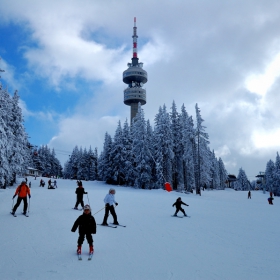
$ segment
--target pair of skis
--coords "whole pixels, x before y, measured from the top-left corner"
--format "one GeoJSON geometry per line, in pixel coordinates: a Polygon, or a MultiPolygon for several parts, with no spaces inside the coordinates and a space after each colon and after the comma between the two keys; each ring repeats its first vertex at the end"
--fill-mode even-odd
{"type": "MultiPolygon", "coordinates": [[[[18,216],[14,213],[10,212],[14,217],[16,217],[18,216]]],[[[26,215],[24,216],[28,217],[30,216],[26,213],[27,214],[22,213],[22,215],[26,215]]]]}
{"type": "Polygon", "coordinates": [[[183,216],[171,215],[171,217],[184,218],[184,217],[189,218],[191,217],[187,215],[188,216],[183,216]]]}
{"type": "MultiPolygon", "coordinates": [[[[92,259],[93,253],[89,253],[88,260],[90,261],[92,259]]],[[[82,258],[81,254],[77,254],[78,258],[78,260],[82,260],[82,258]]]]}
{"type": "Polygon", "coordinates": [[[114,228],[121,227],[126,227],[126,225],[120,225],[122,224],[116,225],[112,223],[111,223],[107,225],[99,224],[96,225],[101,225],[101,226],[114,228]]]}

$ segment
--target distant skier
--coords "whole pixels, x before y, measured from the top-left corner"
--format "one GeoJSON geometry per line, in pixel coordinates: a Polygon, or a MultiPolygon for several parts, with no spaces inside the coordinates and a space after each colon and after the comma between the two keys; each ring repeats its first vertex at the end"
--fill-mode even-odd
{"type": "Polygon", "coordinates": [[[53,183],[54,183],[54,188],[57,188],[57,181],[55,179],[53,183]]]}
{"type": "Polygon", "coordinates": [[[86,191],[85,193],[84,187],[83,189],[82,182],[80,181],[78,181],[78,189],[77,187],[75,192],[77,195],[77,199],[74,209],[78,210],[78,206],[81,202],[82,209],[84,206],[83,195],[88,193],[86,191]]]}
{"type": "Polygon", "coordinates": [[[28,205],[27,198],[28,195],[30,199],[31,197],[30,190],[26,183],[26,181],[22,181],[22,182],[17,188],[13,197],[13,199],[18,195],[17,203],[14,206],[11,213],[12,214],[14,215],[16,211],[22,200],[23,200],[24,204],[23,214],[26,214],[27,209],[28,205]]]}
{"type": "Polygon", "coordinates": [[[251,199],[251,193],[249,189],[248,194],[248,199],[251,199]]]}
{"type": "Polygon", "coordinates": [[[115,197],[114,196],[116,192],[115,189],[111,188],[109,191],[109,193],[105,196],[104,200],[105,206],[105,213],[102,225],[108,225],[107,220],[109,215],[109,211],[112,215],[113,219],[113,224],[118,225],[119,225],[117,218],[116,211],[115,213],[114,203],[117,207],[118,203],[115,201],[115,197]]]}
{"type": "Polygon", "coordinates": [[[176,210],[174,216],[177,216],[177,214],[180,210],[184,215],[185,216],[187,216],[184,209],[181,207],[182,204],[188,206],[190,205],[188,205],[181,200],[181,197],[179,197],[179,199],[178,197],[176,201],[172,206],[172,207],[176,206],[176,210]]]}
{"type": "Polygon", "coordinates": [[[77,252],[79,254],[81,254],[81,248],[85,237],[85,235],[89,245],[89,253],[92,254],[94,250],[93,245],[93,239],[91,234],[96,234],[96,224],[95,219],[91,214],[91,209],[89,205],[85,205],[83,214],[78,217],[73,226],[71,230],[74,233],[79,226],[79,237],[77,243],[78,243],[77,252]]]}
{"type": "Polygon", "coordinates": [[[272,205],[273,205],[273,200],[274,198],[273,197],[269,197],[268,199],[268,203],[272,205]]]}
{"type": "Polygon", "coordinates": [[[29,188],[31,188],[31,180],[29,183],[29,188]]]}
{"type": "Polygon", "coordinates": [[[51,188],[51,179],[49,179],[48,182],[48,188],[51,188]]]}

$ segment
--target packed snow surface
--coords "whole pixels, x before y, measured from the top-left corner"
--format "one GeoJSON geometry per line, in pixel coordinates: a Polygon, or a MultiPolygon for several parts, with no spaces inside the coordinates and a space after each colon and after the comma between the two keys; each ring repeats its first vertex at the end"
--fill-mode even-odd
{"type": "MultiPolygon", "coordinates": [[[[72,233],[71,228],[76,218],[83,213],[73,209],[76,199],[76,181],[57,179],[58,188],[53,190],[39,187],[40,178],[29,178],[32,182],[29,217],[22,216],[23,201],[17,211],[17,218],[10,214],[15,187],[0,190],[0,217],[1,231],[0,280],[21,279],[31,280],[35,279],[70,280],[88,279],[109,280],[117,279],[122,280],[183,279],[247,279],[280,279],[280,222],[280,199],[276,197],[272,206],[267,203],[268,194],[261,191],[252,191],[252,199],[247,199],[247,192],[237,192],[231,189],[220,191],[203,191],[201,196],[161,190],[145,190],[116,186],[115,200],[120,204],[116,207],[119,223],[128,227],[112,228],[97,226],[97,234],[93,235],[94,241],[94,255],[91,261],[87,261],[88,245],[85,239],[82,249],[83,260],[79,261],[76,254],[78,232],[72,233]],[[183,206],[190,218],[181,218],[171,217],[175,210],[172,205],[180,195],[189,206],[183,206]]],[[[104,182],[82,182],[89,195],[84,195],[84,202],[90,204],[97,223],[102,223],[104,210],[98,211],[104,207],[103,200],[111,186],[104,182]]],[[[113,222],[110,215],[108,221],[113,222]]]]}

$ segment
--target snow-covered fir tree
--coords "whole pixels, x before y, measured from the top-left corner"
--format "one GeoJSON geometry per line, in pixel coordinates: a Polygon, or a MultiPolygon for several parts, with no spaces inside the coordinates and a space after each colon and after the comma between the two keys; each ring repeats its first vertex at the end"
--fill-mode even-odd
{"type": "Polygon", "coordinates": [[[2,84],[0,84],[0,183],[1,187],[5,187],[14,183],[17,175],[19,176],[23,176],[27,168],[30,161],[30,152],[28,140],[28,136],[25,130],[23,123],[23,119],[22,112],[19,106],[19,97],[16,91],[12,98],[6,89],[3,89],[2,84]]]}
{"type": "Polygon", "coordinates": [[[244,190],[249,190],[251,189],[250,182],[248,180],[247,176],[245,172],[241,167],[239,170],[239,172],[237,177],[237,181],[234,182],[234,189],[237,190],[246,191],[244,190]]]}
{"type": "Polygon", "coordinates": [[[220,157],[218,161],[219,163],[219,173],[220,181],[220,185],[219,189],[223,189],[222,190],[225,188],[227,179],[228,177],[228,175],[223,162],[221,158],[220,157]]]}
{"type": "Polygon", "coordinates": [[[152,165],[152,160],[148,145],[147,138],[147,127],[146,122],[144,118],[144,113],[139,103],[138,107],[138,111],[133,121],[132,138],[133,142],[132,147],[132,153],[134,156],[134,171],[135,181],[134,186],[137,188],[150,188],[152,175],[151,173],[152,165]]]}
{"type": "Polygon", "coordinates": [[[272,193],[275,188],[276,181],[275,178],[275,165],[273,161],[271,160],[270,160],[267,162],[265,174],[265,178],[266,186],[265,184],[266,190],[267,190],[272,193]]]}
{"type": "Polygon", "coordinates": [[[189,117],[187,113],[184,105],[182,105],[180,119],[180,124],[182,135],[182,141],[181,141],[183,153],[183,173],[182,175],[184,179],[184,186],[187,191],[190,191],[195,188],[195,175],[194,171],[195,165],[195,152],[196,154],[195,145],[195,135],[193,122],[192,117],[189,117]]]}
{"type": "Polygon", "coordinates": [[[195,130],[196,140],[196,147],[197,147],[195,167],[196,189],[196,193],[200,195],[200,189],[202,186],[205,187],[210,183],[211,179],[210,175],[211,163],[211,153],[208,147],[209,141],[208,142],[209,137],[205,130],[206,127],[202,125],[203,120],[200,113],[200,108],[199,110],[197,103],[195,107],[196,113],[196,126],[195,130]]]}

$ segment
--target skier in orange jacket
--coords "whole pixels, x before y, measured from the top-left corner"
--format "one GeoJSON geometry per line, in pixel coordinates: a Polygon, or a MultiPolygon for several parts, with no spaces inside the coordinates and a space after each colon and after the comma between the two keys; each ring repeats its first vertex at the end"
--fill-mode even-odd
{"type": "Polygon", "coordinates": [[[26,185],[26,181],[22,181],[22,182],[17,188],[13,197],[13,200],[18,194],[18,197],[17,202],[13,208],[12,213],[14,215],[16,211],[16,210],[20,204],[23,199],[24,205],[23,214],[26,214],[27,209],[28,205],[27,199],[27,195],[31,198],[30,190],[28,186],[26,185]]]}

